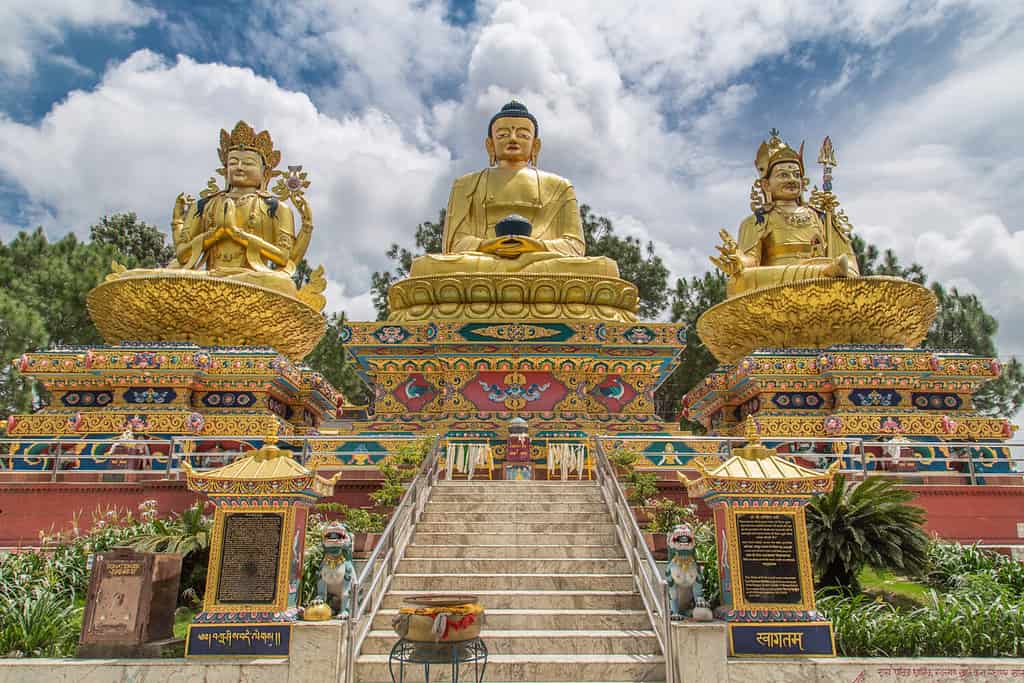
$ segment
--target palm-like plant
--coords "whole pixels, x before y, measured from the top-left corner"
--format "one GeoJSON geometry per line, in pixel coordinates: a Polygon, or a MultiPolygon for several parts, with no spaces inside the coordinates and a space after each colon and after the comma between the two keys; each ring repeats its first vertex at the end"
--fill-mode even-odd
{"type": "Polygon", "coordinates": [[[164,552],[177,553],[183,556],[181,576],[182,596],[200,596],[204,593],[209,554],[211,519],[203,514],[203,503],[199,500],[195,505],[168,519],[155,518],[151,520],[145,533],[135,536],[128,541],[136,550],[148,552],[164,552]]]}
{"type": "Polygon", "coordinates": [[[852,592],[859,592],[858,574],[866,566],[903,572],[912,575],[920,574],[927,565],[928,538],[921,526],[925,518],[924,509],[907,504],[915,495],[897,487],[893,482],[873,476],[847,489],[843,475],[837,475],[831,492],[815,499],[807,508],[806,514],[810,549],[820,586],[832,586],[852,592]]]}

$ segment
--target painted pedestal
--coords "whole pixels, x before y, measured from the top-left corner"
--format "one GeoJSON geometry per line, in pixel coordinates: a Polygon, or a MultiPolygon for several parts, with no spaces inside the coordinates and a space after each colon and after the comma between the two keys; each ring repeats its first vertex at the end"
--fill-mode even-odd
{"type": "Polygon", "coordinates": [[[275,437],[267,437],[267,444],[252,454],[214,471],[199,474],[186,466],[187,482],[190,489],[207,495],[215,506],[207,579],[202,610],[190,626],[185,656],[279,657],[288,655],[292,622],[297,621],[307,518],[310,508],[318,498],[330,495],[339,474],[329,481],[294,461],[290,454],[274,445],[275,437]]]}
{"type": "Polygon", "coordinates": [[[339,446],[338,461],[347,464],[350,458],[341,451],[358,447],[358,436],[439,432],[450,438],[489,441],[499,462],[505,459],[510,424],[515,417],[526,419],[531,436],[531,461],[541,462],[548,440],[582,441],[594,432],[620,434],[665,434],[670,430],[654,413],[654,390],[674,369],[685,344],[685,329],[682,325],[528,320],[513,322],[424,322],[352,323],[343,328],[342,339],[349,354],[356,360],[358,373],[376,390],[374,418],[348,426],[354,442],[339,446]]]}
{"type": "Polygon", "coordinates": [[[218,450],[229,451],[260,446],[266,434],[299,435],[314,433],[323,420],[333,418],[343,398],[320,374],[293,363],[271,348],[235,347],[208,348],[186,343],[144,343],[93,347],[58,347],[45,352],[26,354],[15,361],[16,370],[41,382],[52,395],[51,403],[36,413],[10,416],[6,436],[23,440],[8,455],[8,469],[35,470],[52,468],[52,458],[60,451],[60,469],[90,470],[123,469],[166,469],[168,452],[167,438],[181,436],[200,438],[196,452],[210,451],[200,462],[206,466],[217,464],[213,454],[218,450]],[[118,455],[152,455],[151,459],[118,459],[118,455]],[[149,447],[137,441],[161,441],[149,447]],[[219,440],[212,437],[243,437],[219,440]]]}
{"type": "Polygon", "coordinates": [[[691,497],[702,497],[714,512],[722,602],[717,614],[728,622],[729,656],[831,656],[835,654],[832,625],[816,611],[812,567],[809,553],[804,508],[813,495],[831,491],[835,467],[825,473],[804,468],[776,455],[775,451],[764,447],[754,438],[748,446],[736,450],[734,456],[718,466],[706,467],[697,460],[700,479],[688,480],[680,473],[691,497]]]}
{"type": "MultiPolygon", "coordinates": [[[[722,365],[682,399],[682,415],[705,426],[711,435],[742,436],[744,419],[756,417],[762,438],[806,439],[809,447],[815,438],[858,438],[879,441],[897,441],[896,452],[906,456],[902,468],[963,475],[963,480],[950,483],[968,483],[968,472],[956,470],[946,459],[959,455],[980,462],[976,475],[1011,473],[1007,450],[996,447],[1001,441],[1011,438],[1016,428],[1005,419],[983,416],[974,408],[973,397],[985,382],[998,378],[1001,367],[996,359],[916,348],[860,345],[831,347],[824,349],[778,349],[757,351],[741,359],[736,365],[722,365]],[[934,441],[993,443],[992,447],[978,446],[960,454],[934,448],[934,441]],[[932,447],[913,447],[914,441],[932,441],[932,447]]],[[[871,456],[885,456],[882,445],[869,449],[867,469],[871,471],[896,465],[871,461],[871,456]]],[[[842,448],[842,444],[822,445],[817,450],[842,448]]],[[[852,460],[846,464],[854,468],[861,466],[852,460]]]]}

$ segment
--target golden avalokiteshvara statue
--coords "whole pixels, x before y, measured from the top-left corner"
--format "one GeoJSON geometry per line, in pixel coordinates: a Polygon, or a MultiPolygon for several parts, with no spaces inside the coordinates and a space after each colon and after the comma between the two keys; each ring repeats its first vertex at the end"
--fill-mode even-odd
{"type": "Polygon", "coordinates": [[[837,165],[831,140],[826,137],[817,160],[824,168],[822,191],[815,188],[807,202],[803,195],[808,182],[805,172],[802,143],[798,152],[785,143],[774,129],[760,146],[754,159],[758,175],[751,192],[752,214],[741,223],[738,240],[722,229],[718,256],[710,259],[727,277],[727,300],[711,308],[698,319],[697,330],[703,342],[721,362],[733,363],[756,349],[768,348],[819,348],[839,344],[895,344],[915,347],[924,337],[935,313],[935,297],[923,286],[893,277],[861,277],[851,238],[852,228],[833,191],[831,169],[837,165]]]}
{"type": "Polygon", "coordinates": [[[458,178],[453,184],[446,212],[441,254],[426,255],[413,260],[409,278],[394,285],[389,293],[390,320],[460,319],[497,320],[532,318],[561,318],[635,321],[637,295],[635,286],[620,279],[617,264],[606,257],[587,257],[578,204],[573,186],[566,178],[536,168],[541,145],[537,118],[522,104],[512,100],[490,119],[484,143],[490,162],[487,168],[458,178]]]}
{"type": "Polygon", "coordinates": [[[267,131],[257,132],[242,120],[229,132],[221,129],[218,155],[222,165],[217,171],[227,180],[223,190],[212,177],[198,200],[182,192],[175,200],[171,223],[176,259],[165,268],[128,270],[116,263],[110,276],[88,296],[89,311],[107,342],[140,341],[189,341],[204,345],[270,346],[299,359],[312,350],[326,327],[321,312],[326,302],[322,293],[327,284],[322,266],[315,270],[302,290],[296,287],[292,275],[307,251],[313,230],[312,212],[303,193],[310,183],[301,166],[290,166],[287,172],[276,170],[282,158],[267,131]],[[296,207],[302,222],[296,234],[294,216],[288,202],[296,207]],[[267,188],[274,177],[280,177],[272,191],[267,188]]]}

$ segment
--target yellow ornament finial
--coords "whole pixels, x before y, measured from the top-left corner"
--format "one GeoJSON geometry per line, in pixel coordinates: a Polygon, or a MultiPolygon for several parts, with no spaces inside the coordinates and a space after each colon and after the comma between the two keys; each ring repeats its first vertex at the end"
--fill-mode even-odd
{"type": "Polygon", "coordinates": [[[826,136],[819,151],[817,161],[820,165],[834,167],[838,166],[835,156],[835,154],[832,142],[829,136],[826,136]]]}
{"type": "Polygon", "coordinates": [[[756,419],[751,416],[748,416],[745,422],[745,436],[750,444],[755,444],[760,442],[760,426],[756,419]]]}

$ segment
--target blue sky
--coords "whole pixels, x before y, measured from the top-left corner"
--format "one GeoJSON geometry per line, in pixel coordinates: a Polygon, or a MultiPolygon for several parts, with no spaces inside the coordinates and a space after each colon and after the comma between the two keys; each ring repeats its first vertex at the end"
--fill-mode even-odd
{"type": "Polygon", "coordinates": [[[676,275],[703,273],[720,228],[734,229],[746,214],[755,148],[773,125],[794,145],[806,139],[811,162],[824,135],[832,135],[839,159],[835,187],[859,235],[924,265],[931,277],[979,294],[1001,321],[1000,346],[1004,353],[1024,354],[1024,239],[1019,210],[1023,192],[1024,90],[1017,83],[1024,61],[1024,8],[1018,3],[977,0],[710,1],[536,0],[378,0],[368,3],[311,0],[196,3],[135,0],[12,0],[0,8],[7,41],[0,49],[0,238],[40,224],[55,238],[71,230],[85,235],[90,223],[106,213],[130,209],[163,228],[179,191],[199,192],[213,172],[218,131],[242,118],[270,130],[287,163],[304,163],[313,182],[309,195],[318,225],[309,256],[327,267],[329,306],[359,318],[370,317],[369,274],[388,265],[383,253],[390,241],[410,242],[415,224],[437,215],[454,176],[487,163],[480,139],[488,115],[511,97],[522,99],[542,119],[543,168],[571,178],[582,201],[614,220],[619,230],[653,241],[676,275]]]}

